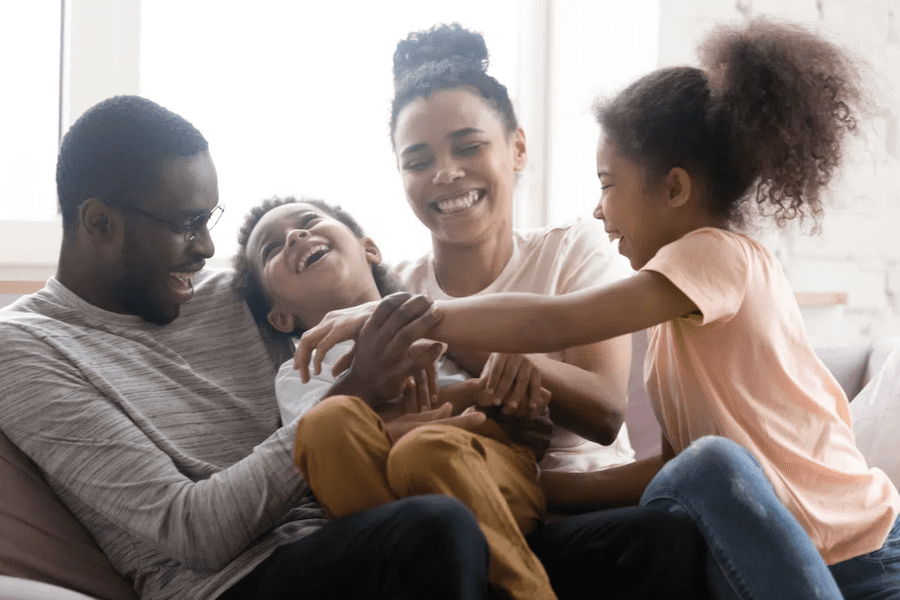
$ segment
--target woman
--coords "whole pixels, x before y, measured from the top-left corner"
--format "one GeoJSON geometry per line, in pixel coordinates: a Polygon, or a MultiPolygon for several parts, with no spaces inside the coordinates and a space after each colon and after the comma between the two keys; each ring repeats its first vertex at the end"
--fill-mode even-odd
{"type": "MultiPolygon", "coordinates": [[[[510,291],[558,294],[613,281],[631,274],[610,245],[600,242],[606,236],[596,222],[588,221],[524,232],[512,228],[513,197],[517,174],[525,168],[527,160],[526,142],[505,87],[485,72],[488,54],[482,36],[455,25],[441,25],[424,32],[415,32],[399,43],[394,58],[395,97],[392,105],[391,136],[408,201],[416,215],[432,234],[433,250],[418,260],[398,266],[399,279],[407,290],[437,299],[510,291]]],[[[542,472],[595,470],[632,461],[634,456],[624,424],[631,338],[625,337],[547,355],[479,355],[454,347],[450,351],[454,359],[476,375],[487,365],[498,382],[524,369],[530,389],[514,392],[529,400],[543,386],[551,391],[550,412],[556,427],[547,457],[540,464],[542,472]]],[[[502,382],[495,391],[498,405],[505,391],[502,382]]]]}
{"type": "MultiPolygon", "coordinates": [[[[397,274],[407,290],[439,299],[509,291],[560,294],[623,278],[631,272],[605,240],[606,234],[592,220],[520,233],[511,227],[515,181],[527,162],[526,142],[505,87],[487,73],[488,53],[482,36],[454,24],[412,33],[398,44],[394,57],[395,92],[390,123],[392,142],[409,204],[432,235],[433,251],[416,261],[399,265],[397,274]]],[[[631,349],[628,336],[545,355],[478,354],[462,348],[450,348],[451,357],[476,375],[483,372],[493,386],[495,403],[523,414],[535,405],[541,386],[551,391],[550,414],[555,426],[550,448],[540,465],[549,507],[569,505],[566,475],[633,462],[634,455],[623,423],[631,349]],[[512,377],[529,385],[508,388],[512,377]]],[[[692,522],[664,511],[633,507],[582,515],[542,526],[528,540],[544,563],[559,597],[581,597],[587,589],[597,594],[600,581],[609,597],[695,597],[701,546],[692,522]]]]}

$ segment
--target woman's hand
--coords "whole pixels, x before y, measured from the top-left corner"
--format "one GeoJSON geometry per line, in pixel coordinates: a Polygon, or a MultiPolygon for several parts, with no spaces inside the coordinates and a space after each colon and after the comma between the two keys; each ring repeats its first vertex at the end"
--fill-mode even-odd
{"type": "Polygon", "coordinates": [[[541,386],[541,372],[528,355],[516,354],[492,353],[482,369],[481,378],[483,390],[478,397],[478,405],[483,406],[501,406],[504,414],[530,419],[545,413],[551,394],[541,386]]]}
{"type": "Polygon", "coordinates": [[[306,331],[302,336],[295,353],[294,368],[298,370],[304,383],[308,382],[310,377],[309,364],[311,358],[313,363],[313,373],[318,374],[321,370],[321,362],[329,350],[337,343],[357,338],[367,324],[371,322],[376,330],[386,326],[385,331],[391,330],[395,333],[384,340],[386,350],[388,343],[402,344],[405,350],[414,341],[424,336],[440,319],[441,315],[433,306],[431,300],[423,296],[415,296],[405,292],[400,292],[386,297],[378,302],[372,302],[331,312],[317,325],[306,331]]]}

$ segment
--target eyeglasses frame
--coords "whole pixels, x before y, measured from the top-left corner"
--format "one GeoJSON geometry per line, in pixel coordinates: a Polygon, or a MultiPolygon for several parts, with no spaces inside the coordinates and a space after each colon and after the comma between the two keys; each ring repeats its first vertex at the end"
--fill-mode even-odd
{"type": "Polygon", "coordinates": [[[200,230],[205,226],[209,232],[219,221],[224,210],[224,205],[219,204],[207,213],[201,214],[194,217],[186,224],[177,224],[159,216],[139,208],[133,206],[123,205],[112,205],[122,210],[135,213],[164,225],[174,233],[183,235],[186,243],[193,241],[200,230]]]}

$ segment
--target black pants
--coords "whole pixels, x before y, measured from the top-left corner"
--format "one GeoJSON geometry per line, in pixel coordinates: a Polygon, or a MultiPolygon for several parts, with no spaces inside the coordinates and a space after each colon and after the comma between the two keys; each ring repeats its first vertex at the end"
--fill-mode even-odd
{"type": "Polygon", "coordinates": [[[546,568],[554,589],[560,600],[587,599],[677,599],[694,600],[708,597],[703,569],[706,546],[698,528],[687,515],[673,514],[662,508],[646,506],[613,509],[569,517],[562,521],[544,524],[528,536],[529,543],[546,568]]]}
{"type": "Polygon", "coordinates": [[[489,554],[487,544],[473,515],[461,502],[445,496],[417,496],[389,503],[335,520],[309,536],[279,548],[246,577],[220,596],[219,600],[395,599],[480,600],[489,597],[488,576],[489,554]]]}
{"type": "MultiPolygon", "coordinates": [[[[441,496],[418,496],[373,508],[336,520],[304,539],[279,548],[244,579],[220,596],[218,600],[282,600],[339,598],[374,599],[466,599],[504,597],[488,587],[488,549],[474,518],[460,502],[441,496]]],[[[532,548],[544,564],[560,600],[707,599],[703,567],[706,548],[702,537],[691,518],[651,506],[608,510],[570,517],[562,521],[543,525],[527,537],[532,548]]]]}

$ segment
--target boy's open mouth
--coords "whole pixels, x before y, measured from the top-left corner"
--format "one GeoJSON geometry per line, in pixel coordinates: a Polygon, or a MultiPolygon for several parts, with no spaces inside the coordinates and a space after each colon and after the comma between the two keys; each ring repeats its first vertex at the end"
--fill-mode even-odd
{"type": "Polygon", "coordinates": [[[303,253],[298,261],[298,273],[309,267],[318,261],[331,251],[331,247],[326,244],[317,244],[310,247],[303,253]]]}

